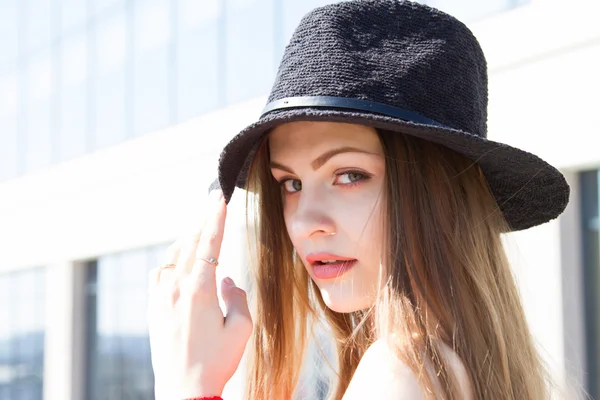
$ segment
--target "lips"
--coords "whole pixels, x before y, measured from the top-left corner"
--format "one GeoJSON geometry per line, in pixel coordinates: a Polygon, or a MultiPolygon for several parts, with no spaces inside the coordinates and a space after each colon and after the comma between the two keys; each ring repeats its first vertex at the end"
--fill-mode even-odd
{"type": "Polygon", "coordinates": [[[306,258],[307,262],[311,265],[314,277],[320,279],[332,279],[341,276],[355,265],[357,261],[356,259],[340,256],[328,253],[311,253],[306,258]]]}

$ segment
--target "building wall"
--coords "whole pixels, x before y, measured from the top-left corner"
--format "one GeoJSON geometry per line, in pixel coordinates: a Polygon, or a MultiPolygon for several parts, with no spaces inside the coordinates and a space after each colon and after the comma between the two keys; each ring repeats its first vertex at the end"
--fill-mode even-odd
{"type": "Polygon", "coordinates": [[[563,217],[547,224],[511,235],[507,238],[509,255],[522,291],[524,306],[534,334],[547,360],[559,376],[569,375],[572,386],[586,386],[586,346],[584,312],[584,297],[581,284],[584,278],[581,253],[579,171],[600,168],[600,141],[597,128],[600,117],[596,95],[600,89],[600,27],[593,16],[600,10],[600,4],[592,1],[577,1],[568,5],[557,1],[539,0],[470,26],[485,51],[490,75],[489,90],[489,137],[534,153],[564,172],[572,188],[571,201],[563,217]]]}
{"type": "MultiPolygon", "coordinates": [[[[154,115],[146,122],[147,110],[158,106],[148,103],[137,111],[135,98],[159,98],[165,86],[157,85],[156,92],[125,92],[122,129],[130,131],[121,138],[102,136],[111,142],[88,151],[67,149],[73,156],[19,173],[19,166],[4,175],[12,178],[0,183],[0,273],[13,273],[41,266],[45,271],[45,308],[44,399],[85,399],[83,361],[86,311],[81,301],[85,292],[85,262],[151,247],[161,248],[197,228],[206,204],[207,187],[215,176],[219,151],[234,134],[257,118],[265,103],[269,85],[249,87],[252,75],[238,77],[234,71],[214,67],[204,75],[223,77],[216,80],[214,103],[175,107],[171,103],[186,104],[185,79],[180,79],[178,95],[171,94],[167,115],[154,115]]],[[[600,88],[600,27],[595,20],[600,8],[595,0],[575,0],[568,3],[549,0],[533,0],[514,9],[487,15],[472,15],[469,26],[481,43],[488,60],[490,78],[489,137],[533,152],[563,170],[573,188],[572,201],[561,219],[506,237],[507,247],[522,294],[526,312],[539,347],[560,381],[566,376],[577,385],[586,386],[586,337],[582,288],[583,272],[578,175],[581,170],[600,168],[597,98],[600,88]]],[[[219,271],[244,285],[244,196],[238,192],[230,206],[219,271]]],[[[140,51],[122,54],[122,77],[148,81],[122,81],[124,85],[146,86],[153,78],[134,66],[153,64],[152,60],[169,60],[157,37],[138,35],[139,42],[129,44],[140,51]]],[[[265,51],[269,59],[268,74],[272,74],[283,45],[301,14],[318,3],[276,2],[263,5],[268,16],[282,11],[281,26],[271,28],[281,33],[265,51]]],[[[204,26],[193,32],[200,37],[239,37],[242,32],[221,30],[210,24],[222,14],[209,12],[222,3],[206,3],[205,25],[177,20],[169,29],[204,26]]],[[[132,20],[165,22],[152,7],[138,14],[128,10],[136,2],[125,2],[122,18],[107,28],[106,36],[115,35],[132,20]]],[[[235,46],[214,56],[244,60],[244,42],[235,46]]],[[[44,105],[28,109],[48,114],[53,103],[46,94],[33,90],[31,97],[39,96],[44,105]]],[[[84,128],[112,130],[114,121],[82,121],[84,128]]],[[[241,374],[230,384],[225,398],[240,398],[241,374]]],[[[87,104],[111,106],[110,99],[101,99],[101,88],[96,87],[96,99],[87,104]]],[[[474,9],[472,5],[458,7],[448,2],[439,4],[459,13],[474,9]]],[[[109,14],[109,1],[95,3],[94,12],[109,14]]],[[[230,8],[227,17],[243,21],[243,12],[230,8]]],[[[93,37],[103,36],[104,27],[84,29],[93,37]]],[[[0,115],[0,119],[33,118],[30,110],[20,117],[0,115]]],[[[194,2],[176,1],[178,7],[193,7],[194,2]]],[[[190,71],[179,71],[174,76],[194,76],[190,71]]],[[[45,158],[28,155],[33,165],[45,158]]],[[[89,85],[102,85],[101,74],[94,80],[89,85]]],[[[65,104],[65,121],[72,105],[65,104]]],[[[114,49],[104,49],[114,56],[114,49]]],[[[187,63],[201,62],[190,58],[187,63]]]]}

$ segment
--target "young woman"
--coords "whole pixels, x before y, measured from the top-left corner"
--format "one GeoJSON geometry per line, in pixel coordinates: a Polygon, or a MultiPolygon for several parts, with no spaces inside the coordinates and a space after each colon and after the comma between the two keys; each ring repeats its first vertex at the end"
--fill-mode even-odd
{"type": "Polygon", "coordinates": [[[336,379],[332,399],[548,399],[551,381],[534,345],[501,241],[501,234],[542,224],[558,216],[568,203],[569,187],[560,172],[532,154],[486,139],[487,77],[484,55],[470,31],[453,17],[418,3],[390,0],[353,0],[316,9],[303,19],[287,47],[268,104],[259,120],[236,136],[222,152],[213,207],[202,230],[194,237],[181,239],[170,248],[170,263],[154,271],[151,279],[149,321],[157,398],[178,399],[217,397],[238,366],[248,343],[249,367],[247,400],[292,399],[297,387],[305,349],[314,325],[324,317],[334,336],[337,349],[336,379]],[[219,306],[215,279],[227,205],[235,186],[247,189],[256,260],[249,268],[254,280],[255,308],[251,314],[244,291],[227,278],[220,287],[227,309],[225,318],[219,306]]]}

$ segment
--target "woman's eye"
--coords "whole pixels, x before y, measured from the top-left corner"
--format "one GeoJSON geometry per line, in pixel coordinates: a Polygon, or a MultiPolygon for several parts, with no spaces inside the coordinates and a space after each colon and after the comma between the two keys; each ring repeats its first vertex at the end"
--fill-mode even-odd
{"type": "Polygon", "coordinates": [[[302,188],[302,184],[300,180],[294,179],[289,179],[282,182],[285,191],[289,193],[293,193],[301,190],[302,188]]]}
{"type": "Polygon", "coordinates": [[[366,178],[366,175],[358,172],[354,172],[350,171],[352,172],[347,172],[338,174],[337,177],[337,183],[340,184],[351,184],[364,179],[366,178]]]}

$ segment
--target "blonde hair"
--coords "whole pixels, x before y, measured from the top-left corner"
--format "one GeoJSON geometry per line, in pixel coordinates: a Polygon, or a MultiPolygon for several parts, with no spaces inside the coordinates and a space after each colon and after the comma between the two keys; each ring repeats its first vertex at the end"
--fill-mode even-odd
{"type": "Polygon", "coordinates": [[[387,338],[399,358],[415,372],[426,396],[437,399],[461,399],[460,389],[439,347],[440,340],[456,352],[464,364],[476,399],[544,400],[549,398],[550,377],[535,347],[501,240],[501,233],[508,231],[508,227],[479,166],[456,152],[431,142],[395,132],[378,131],[386,157],[385,211],[383,273],[384,285],[374,306],[370,309],[351,313],[339,313],[328,309],[301,263],[294,260],[293,247],[285,228],[280,189],[271,177],[267,138],[259,146],[250,169],[247,190],[257,195],[247,197],[249,226],[254,226],[255,258],[251,268],[256,306],[254,335],[250,350],[247,399],[291,399],[299,379],[311,325],[324,313],[335,338],[338,360],[337,381],[331,398],[341,399],[364,352],[378,338],[387,338]],[[431,366],[433,374],[426,369],[425,365],[431,366]]]}

